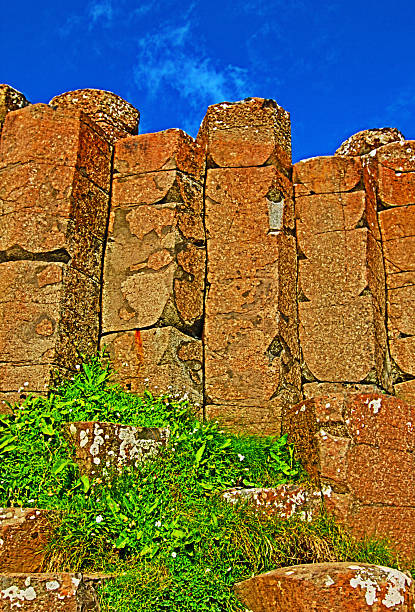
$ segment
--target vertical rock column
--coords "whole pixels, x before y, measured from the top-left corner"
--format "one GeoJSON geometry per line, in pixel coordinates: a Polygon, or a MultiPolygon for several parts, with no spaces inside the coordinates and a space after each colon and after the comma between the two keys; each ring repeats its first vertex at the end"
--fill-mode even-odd
{"type": "Polygon", "coordinates": [[[297,335],[296,285],[296,253],[293,212],[292,186],[289,176],[291,165],[291,143],[289,114],[272,100],[254,98],[231,104],[225,103],[209,107],[197,139],[206,147],[208,167],[205,190],[205,218],[207,237],[207,284],[204,339],[205,357],[205,391],[206,413],[209,418],[216,418],[232,429],[273,434],[279,434],[281,409],[286,403],[298,401],[300,387],[299,354],[297,335]]]}
{"type": "Polygon", "coordinates": [[[146,386],[156,393],[173,392],[187,393],[194,402],[202,403],[202,344],[201,339],[205,274],[205,237],[203,221],[203,181],[205,165],[204,151],[191,137],[178,129],[126,138],[115,143],[114,176],[108,245],[106,250],[104,270],[102,346],[106,346],[111,356],[121,382],[134,392],[142,393],[146,386]]]}
{"type": "Polygon", "coordinates": [[[405,141],[388,144],[378,149],[371,161],[371,168],[378,187],[378,201],[379,217],[385,262],[388,310],[388,331],[393,375],[396,393],[411,402],[415,401],[415,226],[415,141],[405,141]]]}
{"type": "Polygon", "coordinates": [[[101,129],[82,111],[54,110],[46,105],[38,104],[8,113],[2,132],[0,150],[0,379],[1,409],[5,409],[4,400],[19,399],[21,391],[44,392],[49,382],[51,370],[57,368],[64,372],[72,371],[80,360],[79,353],[95,352],[98,344],[100,283],[103,245],[108,215],[111,159],[111,147],[101,129]]]}
{"type": "Polygon", "coordinates": [[[387,346],[385,323],[385,288],[384,269],[376,211],[376,197],[370,177],[363,172],[361,157],[334,156],[314,158],[297,163],[294,168],[296,226],[299,256],[299,330],[303,359],[303,379],[305,396],[310,397],[340,390],[348,384],[358,384],[363,391],[365,384],[388,387],[387,346]]]}

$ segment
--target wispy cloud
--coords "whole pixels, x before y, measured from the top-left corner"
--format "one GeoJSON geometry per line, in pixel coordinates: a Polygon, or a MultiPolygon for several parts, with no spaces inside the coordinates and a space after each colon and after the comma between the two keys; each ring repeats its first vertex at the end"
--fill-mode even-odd
{"type": "Polygon", "coordinates": [[[249,94],[249,77],[247,69],[231,64],[220,64],[210,56],[200,43],[196,43],[197,39],[192,31],[191,20],[183,24],[173,27],[166,24],[156,32],[149,33],[139,40],[137,63],[134,69],[134,79],[138,89],[144,89],[149,97],[156,99],[167,90],[173,90],[179,103],[184,103],[183,117],[187,123],[193,125],[193,121],[188,112],[197,110],[198,116],[203,107],[216,102],[243,98],[249,94]]]}
{"type": "Polygon", "coordinates": [[[113,19],[114,13],[112,4],[112,0],[93,0],[88,7],[88,15],[92,21],[92,25],[98,22],[98,21],[102,22],[106,25],[110,25],[113,19]]]}

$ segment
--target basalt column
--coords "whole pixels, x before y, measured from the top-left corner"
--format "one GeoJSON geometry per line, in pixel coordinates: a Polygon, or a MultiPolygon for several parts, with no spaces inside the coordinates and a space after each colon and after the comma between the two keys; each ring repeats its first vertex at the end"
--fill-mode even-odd
{"type": "Polygon", "coordinates": [[[298,296],[299,302],[299,330],[303,361],[303,377],[305,396],[311,397],[355,386],[362,390],[370,390],[372,385],[389,389],[388,355],[385,322],[385,278],[379,229],[376,213],[376,192],[371,177],[363,170],[362,157],[335,156],[314,158],[297,163],[294,167],[296,229],[299,255],[298,296]]]}
{"type": "Polygon", "coordinates": [[[415,141],[402,141],[389,144],[379,148],[371,161],[371,166],[378,189],[378,206],[386,271],[388,330],[395,393],[412,403],[415,399],[415,260],[414,256],[415,238],[415,141]]]}
{"type": "Polygon", "coordinates": [[[5,399],[18,400],[19,390],[44,392],[49,382],[51,370],[57,368],[64,372],[74,370],[80,355],[95,352],[98,344],[100,283],[102,250],[108,214],[110,181],[111,147],[101,129],[84,112],[54,110],[46,105],[38,104],[8,113],[2,130],[0,150],[0,391],[3,410],[5,399]]]}
{"type": "Polygon", "coordinates": [[[185,393],[196,403],[202,403],[202,343],[201,339],[205,274],[205,235],[203,221],[203,181],[205,166],[204,150],[181,130],[172,130],[126,138],[116,143],[115,147],[112,207],[104,270],[102,347],[107,347],[121,382],[134,392],[142,393],[146,385],[155,392],[185,393]]]}
{"type": "Polygon", "coordinates": [[[290,121],[288,113],[271,100],[254,98],[231,104],[225,103],[209,107],[197,138],[207,150],[207,175],[205,189],[205,219],[207,239],[207,283],[204,338],[205,360],[205,388],[206,416],[216,418],[232,429],[273,434],[279,434],[281,409],[285,404],[297,401],[300,389],[299,352],[297,336],[296,287],[296,254],[293,212],[292,186],[289,176],[291,165],[290,121]]]}

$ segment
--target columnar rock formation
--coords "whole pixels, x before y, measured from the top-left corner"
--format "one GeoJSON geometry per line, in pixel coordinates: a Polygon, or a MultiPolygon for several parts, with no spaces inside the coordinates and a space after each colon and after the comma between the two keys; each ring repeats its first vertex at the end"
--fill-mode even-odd
{"type": "Polygon", "coordinates": [[[85,90],[59,95],[48,104],[30,105],[20,93],[7,86],[0,86],[0,118],[3,125],[0,148],[0,280],[2,290],[0,328],[0,390],[2,401],[18,398],[24,392],[45,392],[54,369],[69,377],[83,355],[107,346],[125,387],[141,393],[147,384],[154,391],[186,394],[208,414],[233,428],[279,434],[281,414],[303,398],[340,391],[386,391],[409,399],[415,397],[414,328],[412,321],[414,276],[413,249],[415,146],[394,129],[371,130],[354,135],[331,157],[318,157],[291,165],[290,116],[273,101],[255,98],[209,107],[196,141],[178,129],[137,136],[138,110],[110,92],[85,90]]]}

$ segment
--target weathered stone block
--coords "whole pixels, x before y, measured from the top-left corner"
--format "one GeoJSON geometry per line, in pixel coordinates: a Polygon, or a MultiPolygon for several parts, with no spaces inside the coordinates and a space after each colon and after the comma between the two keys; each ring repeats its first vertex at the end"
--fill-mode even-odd
{"type": "Polygon", "coordinates": [[[259,166],[267,164],[275,164],[287,171],[291,164],[291,135],[289,114],[273,100],[268,100],[260,98],[248,98],[242,101],[233,103],[223,103],[210,106],[200,128],[197,140],[205,149],[208,153],[208,167],[236,167],[259,166]]]}
{"type": "Polygon", "coordinates": [[[308,489],[301,485],[293,484],[283,484],[273,488],[233,488],[224,491],[222,495],[223,499],[228,502],[234,504],[245,503],[252,507],[259,512],[266,515],[278,516],[283,519],[287,519],[297,514],[301,519],[309,521],[318,516],[322,508],[321,497],[321,492],[316,490],[308,489]]]}
{"type": "Polygon", "coordinates": [[[0,612],[7,612],[20,608],[26,612],[78,612],[82,610],[93,612],[99,612],[100,608],[97,595],[93,585],[94,580],[84,579],[81,574],[59,573],[14,573],[6,574],[2,573],[0,577],[0,612]]]}
{"type": "Polygon", "coordinates": [[[357,393],[345,393],[309,399],[287,410],[284,417],[283,426],[309,474],[319,483],[325,496],[326,507],[353,533],[360,535],[369,534],[389,539],[397,552],[408,559],[415,559],[415,523],[407,525],[401,513],[403,506],[413,513],[415,509],[414,484],[415,408],[401,399],[378,393],[365,394],[357,393]],[[389,517],[387,522],[378,521],[383,512],[389,517]],[[395,523],[393,530],[390,529],[393,515],[395,523]],[[412,538],[408,543],[409,532],[412,538]]]}
{"type": "Polygon", "coordinates": [[[347,192],[357,187],[362,179],[362,163],[359,157],[328,157],[317,157],[300,161],[293,166],[293,182],[295,185],[299,184],[298,195],[321,194],[331,194],[341,192],[347,192]]]}
{"type": "Polygon", "coordinates": [[[89,475],[96,474],[107,476],[127,466],[136,466],[141,462],[149,460],[159,454],[162,448],[166,446],[170,430],[161,428],[141,428],[113,423],[92,421],[94,422],[75,422],[65,425],[65,431],[69,441],[73,444],[74,452],[74,459],[82,472],[89,475]]]}
{"type": "Polygon", "coordinates": [[[202,342],[183,333],[173,327],[165,327],[145,330],[139,330],[109,334],[102,337],[101,346],[107,349],[116,372],[116,380],[134,393],[143,394],[146,388],[156,395],[167,393],[171,395],[178,394],[182,397],[186,395],[194,403],[202,405],[202,365],[203,361],[202,342]]]}
{"type": "Polygon", "coordinates": [[[48,511],[32,508],[13,508],[0,508],[0,564],[1,572],[22,573],[41,572],[45,559],[45,549],[49,541],[51,533],[51,526],[48,520],[48,511]]]}
{"type": "Polygon", "coordinates": [[[307,612],[314,610],[321,612],[371,611],[382,612],[392,611],[408,612],[412,609],[415,599],[413,580],[406,574],[395,569],[380,566],[361,563],[343,562],[345,563],[323,563],[309,564],[280,568],[251,578],[235,585],[236,594],[243,604],[253,612],[307,612]]]}
{"type": "Polygon", "coordinates": [[[45,104],[35,104],[8,115],[3,128],[0,149],[0,168],[17,164],[24,164],[35,161],[42,164],[75,168],[104,191],[109,191],[110,179],[111,147],[107,140],[105,135],[95,123],[81,111],[54,110],[45,104]]]}
{"type": "Polygon", "coordinates": [[[180,129],[169,129],[161,132],[140,135],[139,138],[127,138],[117,144],[117,153],[114,163],[115,171],[122,174],[139,174],[170,170],[176,170],[190,175],[199,181],[203,181],[205,166],[205,150],[187,134],[180,129]]]}
{"type": "Polygon", "coordinates": [[[49,382],[49,370],[58,367],[67,373],[80,361],[80,353],[89,354],[96,351],[98,344],[101,265],[103,245],[108,218],[111,148],[99,127],[80,111],[56,111],[45,105],[33,105],[8,115],[3,131],[0,150],[0,280],[3,296],[0,303],[0,343],[3,347],[0,377],[2,392],[18,393],[24,382],[28,384],[25,391],[44,392],[49,382]]]}
{"type": "MultiPolygon", "coordinates": [[[[230,405],[222,417],[228,422],[227,412],[234,415],[238,404],[246,420],[246,426],[255,428],[252,413],[262,405],[265,415],[271,408],[274,431],[279,428],[275,421],[282,402],[276,397],[286,382],[283,372],[285,364],[289,372],[295,367],[294,360],[298,358],[297,337],[291,337],[295,327],[290,327],[295,322],[295,242],[284,233],[283,213],[278,227],[270,228],[273,219],[270,213],[270,203],[279,172],[272,166],[261,168],[219,169],[209,170],[206,186],[206,216],[208,273],[207,280],[209,288],[206,301],[205,346],[206,401],[209,414],[217,413],[219,406],[230,405]]],[[[285,209],[282,201],[281,212],[285,209]]]]}
{"type": "Polygon", "coordinates": [[[415,203],[415,141],[403,141],[385,145],[376,152],[376,157],[378,176],[378,196],[383,205],[390,206],[402,206],[415,203]]]}
{"type": "Polygon", "coordinates": [[[110,220],[109,239],[104,269],[103,332],[148,328],[154,326],[174,326],[189,333],[200,334],[204,294],[205,266],[204,230],[202,217],[203,203],[203,187],[190,173],[184,174],[185,169],[194,172],[199,179],[204,166],[204,153],[192,139],[181,131],[171,130],[167,132],[140,136],[116,143],[115,162],[123,172],[116,175],[113,192],[113,209],[110,220]],[[160,165],[164,167],[178,166],[182,170],[174,169],[159,170],[160,165]]]}
{"type": "Polygon", "coordinates": [[[336,150],[335,155],[358,156],[366,155],[373,150],[393,142],[404,141],[405,139],[401,132],[395,128],[375,128],[361,131],[353,135],[343,142],[340,147],[336,150]]]}
{"type": "Polygon", "coordinates": [[[54,97],[48,104],[54,108],[65,109],[70,111],[81,110],[87,115],[91,117],[96,124],[100,127],[112,143],[121,138],[121,139],[138,133],[138,129],[140,114],[138,110],[131,104],[112,92],[94,89],[81,89],[64,93],[54,97]]]}
{"type": "MultiPolygon", "coordinates": [[[[371,296],[362,295],[347,303],[331,306],[314,307],[313,303],[299,303],[299,328],[300,342],[307,367],[318,381],[337,381],[354,382],[367,381],[368,377],[375,382],[380,375],[376,370],[376,352],[378,348],[375,333],[375,312],[371,296]]],[[[385,352],[385,346],[378,347],[385,352]]]]}

